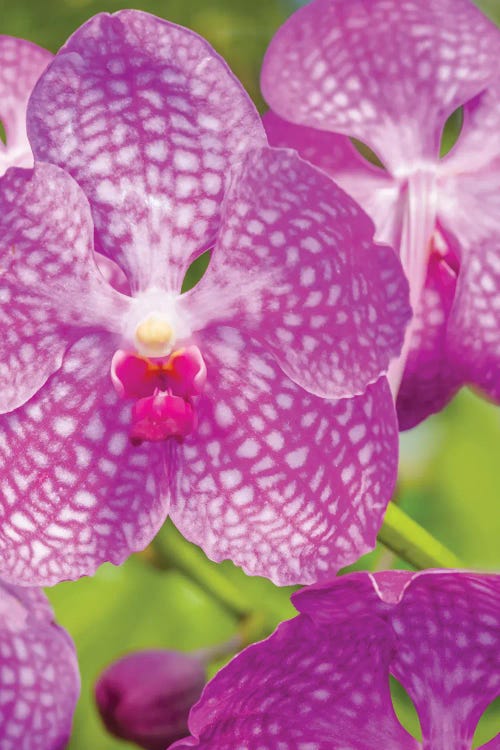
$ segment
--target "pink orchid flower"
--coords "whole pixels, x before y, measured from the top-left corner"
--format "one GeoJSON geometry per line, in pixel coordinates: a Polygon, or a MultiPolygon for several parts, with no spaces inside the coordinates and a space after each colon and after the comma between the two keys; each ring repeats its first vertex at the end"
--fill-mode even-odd
{"type": "Polygon", "coordinates": [[[492,398],[500,401],[500,121],[499,76],[500,33],[469,0],[315,0],[295,13],[276,34],[267,52],[262,73],[262,90],[273,112],[266,117],[266,128],[272,144],[294,146],[301,155],[322,168],[359,201],[377,224],[376,239],[398,248],[410,285],[410,299],[415,315],[408,330],[403,355],[388,374],[397,399],[400,428],[412,427],[431,413],[440,410],[463,383],[475,385],[492,398]],[[464,114],[463,127],[457,144],[443,160],[439,158],[441,138],[446,119],[462,105],[464,114]],[[385,170],[364,161],[347,136],[355,137],[370,146],[385,166],[385,170]]]}
{"type": "Polygon", "coordinates": [[[28,130],[36,161],[34,172],[10,169],[0,184],[1,261],[5,271],[0,278],[1,316],[6,337],[1,341],[0,448],[3,463],[0,555],[3,574],[16,582],[48,584],[90,573],[103,561],[121,562],[133,551],[146,547],[168,514],[181,532],[215,560],[230,558],[250,573],[265,575],[282,584],[324,578],[372,547],[394,484],[397,466],[397,424],[386,374],[391,358],[399,355],[409,314],[407,282],[393,250],[373,243],[373,224],[355,202],[325,176],[289,151],[268,149],[260,119],[244,90],[210,46],[194,33],[144,13],[125,11],[93,18],[71,37],[37,84],[28,107],[28,130]],[[206,248],[212,248],[211,264],[199,284],[183,295],[180,290],[187,268],[206,248]],[[127,284],[119,290],[96,267],[95,248],[123,270],[127,284]]]}
{"type": "Polygon", "coordinates": [[[54,622],[52,610],[42,590],[11,586],[0,580],[0,702],[1,710],[0,733],[0,747],[4,750],[62,750],[67,744],[70,735],[73,715],[80,690],[80,680],[75,648],[67,633],[54,622]]]}
{"type": "MultiPolygon", "coordinates": [[[[486,708],[500,693],[500,576],[439,570],[416,573],[393,571],[375,574],[359,573],[341,577],[326,585],[302,590],[292,598],[300,614],[292,620],[281,624],[270,638],[243,651],[213,678],[190,713],[189,724],[192,736],[173,745],[170,750],[184,750],[194,747],[204,750],[364,750],[471,750],[475,729],[486,708]],[[394,711],[389,686],[390,673],[403,685],[414,704],[420,720],[423,740],[421,744],[402,727],[394,711]]],[[[499,750],[500,734],[481,748],[499,750]]]]}

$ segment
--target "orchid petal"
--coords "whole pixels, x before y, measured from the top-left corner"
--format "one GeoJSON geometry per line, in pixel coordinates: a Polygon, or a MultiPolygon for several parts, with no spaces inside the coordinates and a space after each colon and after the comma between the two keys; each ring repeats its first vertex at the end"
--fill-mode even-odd
{"type": "Polygon", "coordinates": [[[0,535],[0,559],[3,578],[26,585],[51,585],[62,580],[92,574],[98,565],[106,561],[121,563],[131,552],[144,548],[151,540],[166,516],[168,508],[168,491],[165,485],[165,462],[163,445],[132,446],[128,434],[131,404],[119,400],[112,385],[109,370],[114,342],[101,334],[83,338],[67,353],[60,370],[51,377],[43,389],[23,407],[0,418],[0,460],[4,467],[0,483],[2,516],[0,535]]]}
{"type": "Polygon", "coordinates": [[[432,253],[427,270],[427,277],[413,324],[411,340],[402,380],[397,397],[397,406],[399,426],[401,430],[410,429],[432,414],[441,410],[455,394],[463,382],[450,358],[447,348],[447,327],[456,287],[456,275],[443,258],[437,253],[432,253]]]}
{"type": "Polygon", "coordinates": [[[216,233],[222,196],[233,168],[248,145],[264,143],[265,138],[258,114],[246,92],[207,42],[191,31],[139,11],[124,10],[114,14],[98,14],[77,30],[58,54],[34,91],[29,107],[28,131],[36,158],[61,165],[76,178],[89,198],[98,237],[98,249],[118,262],[125,271],[134,291],[156,285],[179,293],[185,272],[195,256],[210,246],[216,233]]]}
{"type": "Polygon", "coordinates": [[[112,289],[97,269],[92,250],[92,224],[88,204],[81,190],[71,177],[58,168],[47,164],[37,164],[33,170],[13,168],[0,180],[0,320],[3,332],[0,341],[0,411],[11,411],[26,402],[60,366],[66,349],[86,330],[98,327],[120,330],[120,318],[128,308],[128,300],[112,289]]]}
{"type": "Polygon", "coordinates": [[[440,220],[449,236],[450,243],[458,257],[460,265],[455,300],[450,315],[448,330],[448,350],[455,367],[465,382],[479,387],[495,400],[500,400],[500,158],[478,172],[461,173],[449,176],[443,180],[439,210],[440,220]]]}
{"type": "Polygon", "coordinates": [[[493,699],[500,694],[500,576],[483,576],[471,573],[462,573],[459,578],[447,572],[424,575],[417,575],[408,586],[400,603],[392,615],[392,626],[399,639],[392,667],[394,675],[405,687],[413,701],[420,719],[423,737],[423,750],[445,750],[451,746],[456,750],[470,750],[475,729],[482,714],[493,699]]]}
{"type": "Polygon", "coordinates": [[[184,536],[202,547],[210,558],[219,561],[228,557],[250,574],[264,575],[280,585],[328,578],[342,567],[372,548],[394,485],[397,467],[397,429],[392,401],[385,378],[370,386],[364,396],[328,403],[305,392],[282,374],[270,355],[244,340],[234,329],[221,328],[205,339],[204,356],[207,366],[207,387],[196,406],[199,419],[198,433],[185,439],[179,463],[177,485],[172,502],[171,518],[184,536]]]}
{"type": "Polygon", "coordinates": [[[0,729],[0,743],[3,750],[61,750],[69,740],[73,714],[80,690],[80,682],[75,649],[66,632],[55,624],[50,606],[41,590],[15,587],[0,581],[0,645],[2,657],[0,676],[0,688],[2,711],[2,719],[0,729]]]}
{"type": "Polygon", "coordinates": [[[371,146],[391,171],[410,167],[417,159],[434,161],[438,158],[441,135],[446,119],[459,106],[479,93],[496,77],[500,40],[498,29],[468,0],[423,0],[417,3],[403,0],[316,0],[295,13],[275,35],[265,57],[262,75],[262,89],[267,102],[279,115],[293,122],[354,136],[371,146]]]}
{"type": "Polygon", "coordinates": [[[400,353],[406,323],[410,317],[407,283],[400,264],[392,249],[373,244],[373,223],[352,200],[326,176],[306,163],[291,151],[269,148],[249,153],[226,199],[221,230],[207,272],[198,285],[181,300],[191,314],[191,324],[194,329],[204,327],[212,320],[235,321],[271,351],[286,374],[311,393],[328,398],[341,398],[360,394],[387,371],[391,359],[400,353]]]}
{"type": "Polygon", "coordinates": [[[4,125],[6,136],[6,144],[0,143],[0,176],[9,166],[30,167],[34,163],[26,131],[26,110],[29,97],[36,82],[52,57],[51,53],[26,40],[0,35],[0,118],[4,125]]]}

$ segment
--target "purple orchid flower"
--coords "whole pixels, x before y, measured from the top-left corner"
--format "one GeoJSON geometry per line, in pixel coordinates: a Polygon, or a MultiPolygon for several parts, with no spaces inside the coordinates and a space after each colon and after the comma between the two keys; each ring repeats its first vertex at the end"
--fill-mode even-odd
{"type": "Polygon", "coordinates": [[[397,398],[400,428],[410,428],[430,414],[441,409],[462,384],[474,384],[492,398],[500,401],[500,155],[498,133],[500,122],[498,71],[500,32],[467,0],[315,0],[295,13],[276,34],[267,52],[261,80],[264,94],[273,111],[264,119],[271,144],[294,146],[300,154],[323,169],[360,202],[377,224],[376,239],[397,248],[410,283],[410,300],[416,316],[408,329],[403,355],[388,375],[397,398]],[[464,108],[463,130],[455,147],[443,160],[438,157],[445,120],[462,104],[464,108]],[[372,148],[385,165],[386,171],[364,161],[347,136],[356,137],[372,148]]]}
{"type": "Polygon", "coordinates": [[[0,278],[1,316],[7,336],[1,343],[2,372],[0,446],[3,461],[0,548],[2,569],[8,580],[46,584],[91,573],[102,561],[118,562],[150,542],[168,512],[179,530],[215,560],[230,558],[250,573],[265,575],[281,584],[325,578],[372,547],[396,478],[397,434],[394,407],[384,373],[401,348],[409,314],[406,280],[393,250],[373,244],[373,225],[360,208],[325,176],[289,151],[268,149],[260,118],[243,89],[209,45],[194,33],[144,13],[125,11],[93,18],[70,38],[37,84],[28,109],[28,132],[37,161],[33,172],[10,170],[0,184],[1,256],[6,272],[0,278]],[[93,241],[97,250],[119,265],[126,276],[128,293],[119,292],[96,268],[93,241]],[[209,269],[195,289],[181,295],[182,280],[192,260],[213,247],[209,269]]]}
{"type": "Polygon", "coordinates": [[[206,664],[201,655],[168,650],[146,650],[129,654],[110,665],[100,676],[95,689],[96,702],[102,718],[109,732],[149,750],[163,750],[175,741],[188,734],[187,720],[191,707],[199,699],[206,681],[206,664]]]}
{"type": "Polygon", "coordinates": [[[74,645],[66,632],[54,623],[52,610],[42,590],[12,586],[0,581],[0,747],[4,750],[64,750],[70,735],[73,715],[80,689],[80,679],[74,645]]]}
{"type": "MultiPolygon", "coordinates": [[[[247,648],[214,677],[190,713],[189,725],[193,737],[173,745],[171,750],[198,747],[202,750],[406,750],[471,750],[474,731],[483,712],[500,693],[500,576],[451,571],[429,571],[418,573],[391,571],[374,575],[359,573],[337,578],[333,583],[306,589],[292,597],[301,615],[280,625],[271,638],[247,648]],[[389,688],[389,673],[401,683],[413,701],[421,722],[423,744],[418,743],[400,724],[394,711],[389,688]]],[[[500,734],[482,748],[496,750],[500,747],[500,734]]]]}
{"type": "Polygon", "coordinates": [[[393,250],[373,244],[373,224],[357,205],[325,176],[289,151],[268,149],[260,119],[246,93],[214,51],[196,34],[139,11],[95,16],[71,37],[37,84],[28,109],[28,131],[37,162],[33,172],[9,170],[0,186],[0,215],[3,273],[0,279],[1,313],[7,336],[1,345],[2,374],[0,443],[5,469],[2,476],[3,525],[0,533],[2,570],[13,581],[48,584],[90,573],[103,561],[118,562],[150,542],[168,512],[184,536],[200,545],[213,560],[230,558],[250,573],[265,575],[282,584],[326,577],[373,546],[396,477],[397,437],[394,408],[384,374],[401,347],[409,312],[406,280],[393,250]],[[96,269],[92,244],[120,266],[128,280],[130,294],[119,293],[96,269]],[[195,257],[213,247],[208,273],[191,292],[180,294],[184,274],[195,257]]]}
{"type": "Polygon", "coordinates": [[[0,176],[11,166],[30,167],[34,163],[26,130],[26,111],[27,103],[33,87],[52,57],[51,53],[28,41],[8,36],[0,35],[0,103],[2,119],[5,129],[6,143],[0,142],[0,176]]]}

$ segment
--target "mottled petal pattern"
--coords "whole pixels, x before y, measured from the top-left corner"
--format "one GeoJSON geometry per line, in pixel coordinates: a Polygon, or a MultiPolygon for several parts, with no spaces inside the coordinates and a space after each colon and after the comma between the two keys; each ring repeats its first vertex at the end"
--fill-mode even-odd
{"type": "Polygon", "coordinates": [[[274,111],[293,122],[355,136],[372,147],[388,168],[403,169],[418,158],[437,158],[442,129],[447,118],[456,108],[477,94],[496,78],[500,39],[497,28],[468,0],[370,0],[316,0],[295,13],[276,34],[267,52],[263,67],[262,84],[264,96],[274,111]]]}
{"type": "Polygon", "coordinates": [[[228,557],[250,574],[265,575],[281,585],[330,578],[336,571],[372,548],[394,485],[397,468],[397,431],[394,408],[386,380],[382,378],[358,398],[326,402],[305,392],[288,379],[275,364],[271,356],[245,341],[235,329],[221,328],[206,341],[207,389],[197,404],[200,441],[186,437],[179,460],[178,479],[170,516],[185,537],[200,545],[216,562],[228,557]]]}
{"type": "Polygon", "coordinates": [[[322,397],[339,398],[361,394],[387,370],[391,359],[400,353],[406,324],[412,315],[408,302],[408,286],[399,261],[391,248],[375,245],[373,241],[374,225],[359,206],[327,177],[288,150],[266,148],[249,154],[225,201],[221,231],[207,273],[184,301],[193,317],[192,328],[200,327],[211,319],[224,319],[236,322],[271,351],[283,369],[294,381],[311,392],[322,397]]]}
{"type": "Polygon", "coordinates": [[[36,82],[52,57],[51,53],[28,41],[8,36],[0,35],[0,118],[5,127],[6,139],[6,144],[0,141],[0,176],[11,166],[28,167],[32,165],[33,159],[26,131],[26,111],[28,99],[36,82]]]}
{"type": "Polygon", "coordinates": [[[118,399],[111,382],[109,368],[114,342],[101,335],[85,337],[67,353],[60,371],[51,377],[44,388],[24,406],[0,418],[0,462],[4,468],[0,479],[2,524],[0,532],[0,559],[3,578],[28,585],[50,585],[59,581],[91,574],[103,561],[121,563],[130,553],[147,545],[165,518],[168,508],[168,491],[165,474],[167,456],[163,445],[132,446],[129,440],[130,403],[118,399]]]}
{"type": "Polygon", "coordinates": [[[42,591],[11,586],[0,581],[0,745],[3,750],[62,750],[68,742],[74,711],[80,688],[80,683],[75,649],[66,632],[55,624],[50,606],[42,591]]]}
{"type": "Polygon", "coordinates": [[[248,95],[207,42],[193,32],[143,12],[126,10],[113,14],[99,14],[82,26],[63,47],[35,90],[29,107],[28,130],[35,157],[63,166],[80,182],[90,200],[97,232],[99,249],[120,263],[135,290],[154,285],[180,291],[184,273],[195,255],[210,246],[215,236],[222,196],[233,166],[249,144],[262,144],[266,139],[259,118],[248,95]]]}
{"type": "Polygon", "coordinates": [[[460,262],[455,300],[450,315],[448,330],[448,347],[455,366],[465,382],[476,385],[496,400],[500,400],[500,157],[479,172],[456,173],[443,179],[440,194],[440,217],[460,262]]]}
{"type": "Polygon", "coordinates": [[[0,411],[9,411],[26,402],[60,366],[67,347],[87,330],[97,326],[119,331],[121,315],[128,310],[128,301],[111,288],[98,270],[93,256],[92,243],[93,228],[88,203],[81,190],[71,177],[57,167],[38,163],[33,171],[13,168],[0,181],[0,322],[3,331],[0,340],[0,411]]]}
{"type": "Polygon", "coordinates": [[[270,144],[275,147],[287,147],[296,149],[301,157],[324,171],[350,195],[354,198],[373,220],[376,228],[375,237],[377,242],[388,244],[397,250],[401,237],[401,226],[405,203],[405,196],[400,183],[388,172],[364,159],[347,136],[292,123],[281,118],[270,110],[262,118],[270,144]]]}
{"type": "Polygon", "coordinates": [[[427,277],[413,325],[411,341],[402,381],[397,396],[397,407],[399,426],[401,430],[411,429],[429,415],[439,411],[445,406],[462,384],[463,380],[447,348],[447,328],[457,282],[456,274],[439,253],[435,252],[431,256],[427,270],[427,277]]]}
{"type": "MultiPolygon", "coordinates": [[[[376,750],[470,750],[474,730],[483,711],[500,690],[500,576],[434,570],[417,574],[391,570],[375,576],[362,573],[337,578],[333,583],[302,590],[292,598],[302,614],[280,626],[270,638],[245,650],[216,675],[206,688],[198,704],[192,709],[189,724],[193,736],[172,746],[177,750],[194,746],[206,750],[376,750]],[[395,715],[389,691],[389,673],[398,678],[414,700],[422,725],[423,745],[414,740],[399,723],[395,715]]],[[[497,739],[485,747],[496,747],[497,739]]]]}

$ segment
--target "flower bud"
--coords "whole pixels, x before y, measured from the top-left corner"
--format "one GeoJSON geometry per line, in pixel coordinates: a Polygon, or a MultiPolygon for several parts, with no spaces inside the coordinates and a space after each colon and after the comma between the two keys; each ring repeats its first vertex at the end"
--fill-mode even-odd
{"type": "Polygon", "coordinates": [[[189,734],[187,723],[189,711],[200,696],[206,681],[204,661],[196,656],[175,651],[159,650],[148,650],[132,653],[113,663],[103,672],[96,685],[95,692],[97,705],[106,728],[115,736],[135,743],[147,750],[165,750],[171,743],[189,734]]]}

